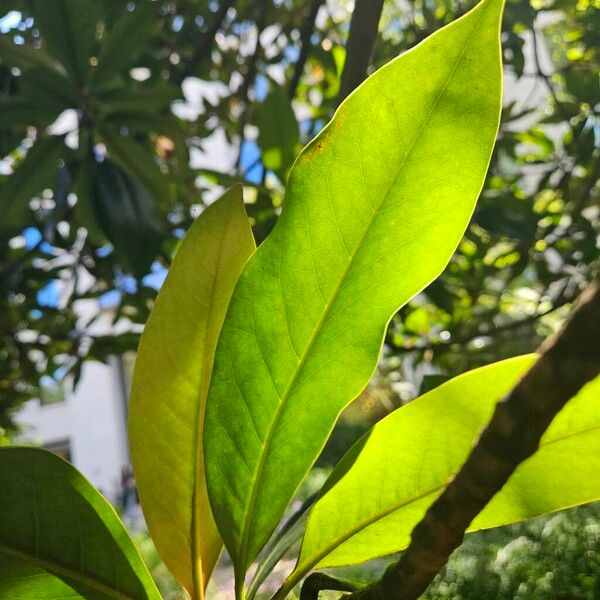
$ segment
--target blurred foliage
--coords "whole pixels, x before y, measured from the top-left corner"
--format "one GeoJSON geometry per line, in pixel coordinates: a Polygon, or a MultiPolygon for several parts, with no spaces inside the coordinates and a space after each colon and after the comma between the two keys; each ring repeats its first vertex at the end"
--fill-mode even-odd
{"type": "MultiPolygon", "coordinates": [[[[11,411],[49,380],[78,379],[83,362],[135,349],[158,287],[182,234],[219,187],[242,179],[257,241],[263,240],[278,219],[286,175],[297,150],[323,126],[335,108],[352,3],[344,1],[296,0],[1,0],[0,15],[0,428],[11,429],[11,411]]],[[[400,311],[390,326],[380,370],[353,412],[373,419],[449,376],[503,357],[532,350],[560,322],[574,296],[598,273],[598,178],[600,171],[600,6],[597,0],[508,0],[503,35],[507,90],[500,136],[473,221],[444,275],[400,311]]],[[[371,62],[375,69],[465,11],[473,3],[460,0],[417,0],[409,3],[386,1],[371,62]]]]}
{"type": "Polygon", "coordinates": [[[425,595],[426,600],[458,599],[463,600],[497,599],[524,600],[594,600],[600,593],[600,505],[596,503],[545,516],[526,522],[469,535],[425,595]]]}

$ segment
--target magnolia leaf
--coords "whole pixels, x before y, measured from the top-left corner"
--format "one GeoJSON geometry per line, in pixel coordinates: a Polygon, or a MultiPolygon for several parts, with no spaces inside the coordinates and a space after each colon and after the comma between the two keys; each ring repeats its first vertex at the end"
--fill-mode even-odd
{"type": "Polygon", "coordinates": [[[248,263],[236,286],[219,341],[207,404],[205,442],[208,486],[213,513],[235,567],[238,593],[242,594],[244,573],[276,527],[294,493],[321,450],[341,410],[364,389],[376,366],[387,324],[395,311],[440,274],[463,235],[484,180],[499,122],[501,98],[501,63],[499,34],[502,0],[485,0],[472,11],[375,73],[342,104],[331,122],[303,151],[292,168],[282,214],[274,230],[248,263]]]}
{"type": "Polygon", "coordinates": [[[196,600],[202,598],[206,584],[222,548],[222,543],[212,518],[205,485],[202,446],[204,410],[216,343],[234,285],[246,261],[255,248],[249,223],[244,211],[241,187],[236,186],[203,212],[190,229],[178,250],[166,280],[160,291],[140,342],[133,380],[129,422],[132,459],[143,509],[153,539],[166,565],[196,600]]]}
{"type": "MultiPolygon", "coordinates": [[[[312,569],[353,564],[402,550],[407,547],[412,530],[466,459],[480,431],[489,421],[497,401],[514,386],[522,374],[534,364],[535,356],[529,355],[503,361],[472,371],[455,378],[394,412],[378,423],[348,452],[331,475],[309,516],[298,564],[277,597],[282,597],[312,569]]],[[[558,415],[544,435],[537,453],[520,465],[504,487],[473,522],[469,531],[508,524],[600,498],[600,435],[600,377],[582,389],[558,415]]]]}
{"type": "Polygon", "coordinates": [[[14,600],[54,600],[73,599],[160,600],[160,596],[134,544],[113,508],[91,484],[73,467],[55,454],[37,448],[0,447],[0,471],[2,478],[0,489],[0,598],[14,600]]]}

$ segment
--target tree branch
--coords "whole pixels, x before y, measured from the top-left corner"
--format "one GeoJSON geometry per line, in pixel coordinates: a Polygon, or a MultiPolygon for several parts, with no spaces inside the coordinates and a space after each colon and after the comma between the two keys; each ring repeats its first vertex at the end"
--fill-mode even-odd
{"type": "Polygon", "coordinates": [[[355,7],[352,15],[348,40],[346,46],[346,59],[337,100],[338,105],[366,78],[367,70],[378,31],[378,26],[383,6],[383,0],[356,0],[355,7]]]}
{"type": "Polygon", "coordinates": [[[290,81],[288,95],[291,100],[295,97],[298,84],[303,73],[311,47],[311,39],[319,9],[325,0],[313,0],[301,31],[300,40],[300,51],[299,56],[294,68],[294,72],[290,81]]]}
{"type": "Polygon", "coordinates": [[[537,450],[542,434],[559,411],[586,383],[598,376],[600,368],[600,281],[595,281],[580,297],[574,311],[558,336],[539,347],[540,358],[513,389],[498,404],[492,418],[464,465],[450,484],[429,509],[423,519],[412,532],[411,544],[399,561],[388,568],[380,581],[350,596],[350,600],[416,600],[424,592],[447,561],[451,553],[461,544],[465,531],[474,518],[503,486],[517,466],[537,450]]]}
{"type": "Polygon", "coordinates": [[[181,72],[176,79],[176,83],[181,84],[186,77],[193,75],[199,64],[211,49],[215,36],[222,25],[229,9],[234,4],[234,0],[222,0],[216,13],[209,29],[198,37],[198,41],[192,55],[181,72]]]}

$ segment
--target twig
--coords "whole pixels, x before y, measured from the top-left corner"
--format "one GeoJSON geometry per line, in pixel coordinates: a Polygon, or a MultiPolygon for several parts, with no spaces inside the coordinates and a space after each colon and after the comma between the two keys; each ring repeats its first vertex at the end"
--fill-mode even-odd
{"type": "Polygon", "coordinates": [[[383,0],[356,0],[355,7],[352,15],[348,40],[346,46],[346,59],[337,100],[338,105],[365,79],[371,56],[378,31],[378,26],[383,6],[383,0]]]}
{"type": "Polygon", "coordinates": [[[599,375],[600,367],[600,281],[594,281],[580,297],[574,311],[562,330],[555,338],[541,345],[539,359],[514,388],[498,404],[492,418],[464,465],[453,480],[428,510],[425,516],[412,532],[411,544],[399,561],[388,568],[380,581],[350,596],[349,600],[416,600],[424,592],[447,561],[451,553],[461,544],[465,531],[475,517],[504,485],[517,466],[537,450],[542,435],[555,416],[572,397],[588,382],[599,375]]]}
{"type": "Polygon", "coordinates": [[[493,337],[498,334],[513,330],[530,324],[558,310],[570,302],[569,299],[563,298],[548,309],[528,316],[524,318],[496,326],[486,332],[476,332],[470,335],[437,342],[410,347],[403,347],[395,348],[394,351],[405,352],[409,352],[435,350],[444,350],[456,345],[465,346],[477,338],[484,337],[493,337]]]}
{"type": "Polygon", "coordinates": [[[300,51],[298,59],[295,65],[294,72],[290,81],[288,95],[291,100],[295,97],[297,88],[305,67],[311,47],[311,37],[314,29],[317,16],[320,8],[325,0],[312,0],[308,14],[301,30],[300,41],[300,51]]]}

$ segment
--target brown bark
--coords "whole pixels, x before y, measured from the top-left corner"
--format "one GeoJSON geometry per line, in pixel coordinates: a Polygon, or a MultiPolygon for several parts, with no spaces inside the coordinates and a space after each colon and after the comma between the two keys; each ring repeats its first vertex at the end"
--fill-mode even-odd
{"type": "Polygon", "coordinates": [[[337,100],[338,105],[365,79],[371,56],[378,31],[378,26],[383,6],[383,0],[356,0],[354,10],[352,15],[348,40],[346,46],[346,59],[337,100]]]}
{"type": "Polygon", "coordinates": [[[504,485],[517,466],[537,450],[542,435],[552,420],[561,409],[585,384],[600,374],[600,282],[596,281],[581,296],[571,317],[558,335],[540,346],[540,358],[513,389],[498,404],[492,418],[464,465],[452,481],[430,508],[423,519],[413,530],[411,544],[399,561],[388,568],[380,581],[348,597],[352,600],[416,600],[424,592],[447,561],[451,553],[461,544],[465,531],[475,517],[504,485]]]}

